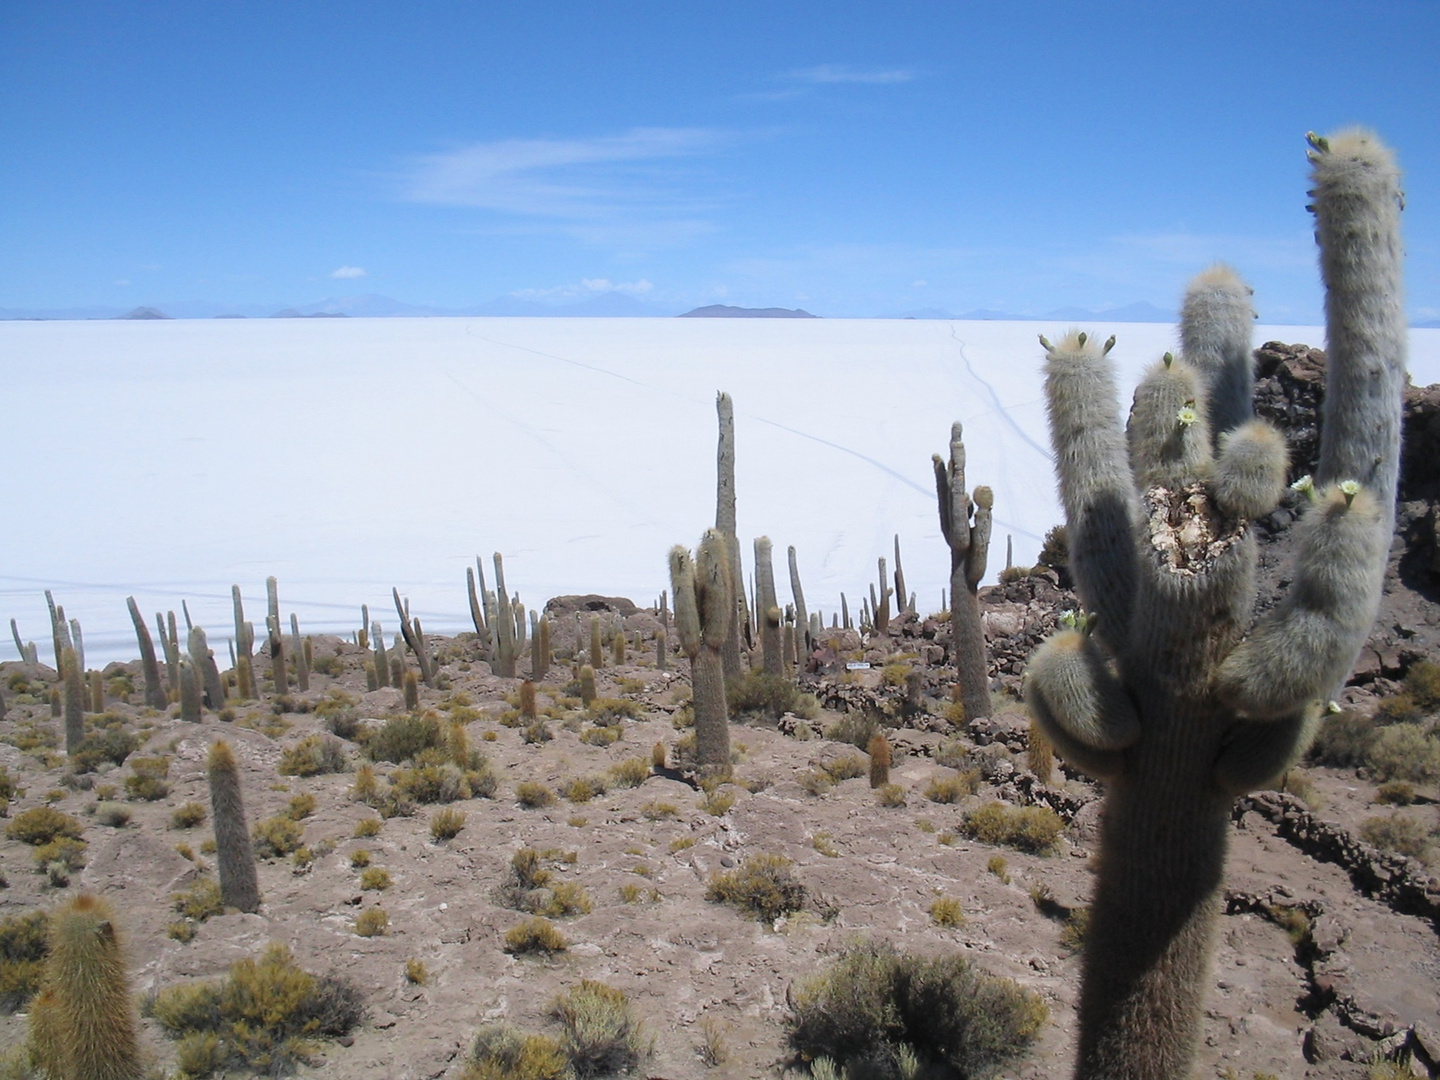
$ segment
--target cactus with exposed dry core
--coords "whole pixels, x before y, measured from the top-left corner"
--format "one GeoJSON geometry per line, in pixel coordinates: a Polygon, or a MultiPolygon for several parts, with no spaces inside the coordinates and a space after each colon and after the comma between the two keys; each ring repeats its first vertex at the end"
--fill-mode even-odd
{"type": "Polygon", "coordinates": [[[83,893],[51,915],[41,997],[37,1002],[39,1015],[32,1020],[29,1049],[39,1074],[61,1080],[137,1080],[144,1075],[137,1038],[138,1023],[131,1001],[123,953],[112,912],[102,899],[83,893]]]}
{"type": "Polygon", "coordinates": [[[870,788],[875,789],[890,783],[890,770],[892,763],[892,749],[884,734],[877,731],[868,743],[867,750],[870,765],[869,774],[870,788]]]}
{"type": "Polygon", "coordinates": [[[249,913],[255,913],[261,904],[252,845],[244,807],[237,762],[228,744],[220,739],[213,744],[208,754],[206,767],[209,786],[221,898],[224,905],[249,913]]]}
{"type": "Polygon", "coordinates": [[[1248,416],[1250,291],[1231,271],[1217,267],[1192,282],[1183,307],[1185,356],[1155,365],[1137,389],[1127,437],[1121,427],[1109,352],[1076,332],[1046,349],[1049,414],[1077,590],[1093,614],[1052,638],[1030,662],[1026,695],[1045,734],[1071,765],[1107,781],[1099,871],[1086,940],[1076,1077],[1154,1080],[1186,1077],[1193,1066],[1233,798],[1274,780],[1305,750],[1322,708],[1364,644],[1376,612],[1393,527],[1406,336],[1400,284],[1399,175],[1390,153],[1367,133],[1349,132],[1328,140],[1312,137],[1316,230],[1326,291],[1327,359],[1325,410],[1315,503],[1296,526],[1296,560],[1288,593],[1253,626],[1255,543],[1249,522],[1273,508],[1285,488],[1286,460],[1282,436],[1248,416]]]}
{"type": "Polygon", "coordinates": [[[977,486],[972,497],[966,487],[965,465],[966,461],[962,424],[955,422],[951,430],[948,464],[937,455],[932,457],[942,534],[952,552],[949,596],[952,649],[967,719],[988,717],[992,713],[985,639],[978,600],[978,587],[986,572],[992,524],[993,495],[989,487],[977,486]]]}
{"type": "Polygon", "coordinates": [[[85,683],[75,651],[72,646],[62,645],[60,665],[64,688],[64,709],[66,748],[67,755],[74,755],[85,737],[84,719],[86,691],[85,683]]]}
{"type": "Polygon", "coordinates": [[[710,529],[704,534],[695,559],[683,545],[672,548],[669,559],[675,619],[681,647],[691,661],[697,762],[703,770],[722,772],[730,768],[728,718],[722,652],[731,609],[735,605],[727,543],[720,530],[710,529]]]}

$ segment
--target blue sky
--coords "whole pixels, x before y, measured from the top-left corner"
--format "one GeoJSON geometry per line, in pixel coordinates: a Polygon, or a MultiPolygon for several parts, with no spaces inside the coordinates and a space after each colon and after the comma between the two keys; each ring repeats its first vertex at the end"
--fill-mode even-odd
{"type": "Polygon", "coordinates": [[[1440,319],[1440,2],[1274,3],[801,3],[82,3],[0,0],[0,309],[149,304],[180,300],[293,304],[370,291],[411,303],[457,308],[511,295],[559,303],[618,289],[673,312],[708,303],[798,306],[829,316],[870,316],[927,308],[1041,313],[1062,306],[1173,305],[1187,276],[1217,258],[1233,262],[1252,283],[1265,321],[1320,321],[1306,192],[1304,132],[1364,122],[1395,146],[1407,175],[1408,304],[1415,319],[1440,319]]]}

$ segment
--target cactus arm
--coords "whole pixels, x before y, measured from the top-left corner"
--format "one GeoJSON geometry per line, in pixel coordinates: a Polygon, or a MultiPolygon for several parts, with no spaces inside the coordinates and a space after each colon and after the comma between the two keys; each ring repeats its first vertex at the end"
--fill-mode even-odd
{"type": "Polygon", "coordinates": [[[1308,708],[1275,721],[1240,721],[1228,732],[1226,742],[1215,762],[1214,782],[1226,795],[1234,797],[1269,785],[1296,763],[1309,745],[1319,725],[1321,710],[1308,708]]]}
{"type": "Polygon", "coordinates": [[[674,617],[680,646],[687,656],[693,659],[700,648],[701,640],[700,617],[695,595],[695,566],[689,550],[677,544],[669,553],[669,566],[674,604],[674,617]]]}
{"type": "Polygon", "coordinates": [[[1188,286],[1182,305],[1181,338],[1184,361],[1198,373],[1208,403],[1207,418],[1212,439],[1233,429],[1252,417],[1254,379],[1250,327],[1255,317],[1250,288],[1229,267],[1220,264],[1198,275],[1188,286]]]}
{"type": "Polygon", "coordinates": [[[1324,140],[1312,137],[1313,206],[1322,277],[1326,288],[1327,371],[1322,434],[1317,480],[1321,485],[1352,478],[1371,491],[1384,509],[1388,526],[1393,526],[1393,504],[1399,468],[1400,400],[1405,380],[1407,333],[1403,307],[1400,175],[1392,154],[1371,132],[1346,131],[1324,140]]]}
{"type": "Polygon", "coordinates": [[[1049,714],[1071,740],[1098,750],[1122,750],[1134,744],[1142,734],[1139,719],[1120,682],[1109,670],[1103,654],[1094,642],[1077,630],[1062,630],[1045,642],[1030,661],[1027,671],[1026,698],[1044,703],[1049,714]]]}
{"type": "Polygon", "coordinates": [[[1274,510],[1284,492],[1288,465],[1288,452],[1283,435],[1266,422],[1251,419],[1221,437],[1220,451],[1215,463],[1211,487],[1216,504],[1222,512],[1234,519],[1248,520],[1263,516],[1274,510]]]}
{"type": "Polygon", "coordinates": [[[974,499],[974,523],[969,530],[970,539],[968,556],[966,560],[965,576],[966,584],[972,592],[976,589],[986,573],[992,525],[993,491],[986,485],[975,488],[974,499]]]}
{"type": "Polygon", "coordinates": [[[1300,523],[1294,583],[1282,601],[1220,665],[1217,685],[1222,700],[1246,717],[1277,720],[1326,697],[1337,681],[1342,679],[1369,632],[1376,610],[1371,586],[1375,566],[1383,567],[1388,547],[1380,506],[1363,490],[1350,498],[1337,487],[1326,492],[1300,523]]]}
{"type": "Polygon", "coordinates": [[[1126,440],[1119,423],[1114,369],[1101,350],[1079,333],[1071,333],[1054,347],[1042,339],[1047,351],[1045,390],[1061,498],[1064,505],[1071,548],[1071,570],[1086,606],[1100,616],[1099,633],[1112,643],[1123,643],[1129,626],[1137,580],[1135,528],[1141,514],[1128,466],[1126,440]]]}
{"type": "Polygon", "coordinates": [[[1202,383],[1192,368],[1167,354],[1165,358],[1151,367],[1136,388],[1126,432],[1132,473],[1141,489],[1158,485],[1175,487],[1205,476],[1210,460],[1210,434],[1202,383]]]}

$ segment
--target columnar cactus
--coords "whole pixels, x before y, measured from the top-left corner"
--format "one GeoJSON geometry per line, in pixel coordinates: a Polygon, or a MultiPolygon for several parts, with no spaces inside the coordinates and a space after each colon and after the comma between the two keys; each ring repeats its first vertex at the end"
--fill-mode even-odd
{"type": "Polygon", "coordinates": [[[392,596],[401,626],[401,632],[405,643],[416,656],[421,678],[432,690],[435,686],[434,669],[428,653],[428,646],[418,619],[410,617],[407,600],[403,604],[397,588],[392,588],[392,596]]]}
{"type": "MultiPolygon", "coordinates": [[[[763,668],[766,674],[779,676],[784,674],[782,631],[782,610],[779,606],[775,591],[772,557],[772,543],[768,537],[759,537],[754,542],[755,572],[755,604],[760,633],[760,642],[763,668]]],[[[677,617],[679,608],[679,601],[677,596],[677,617]]]]}
{"type": "Polygon", "coordinates": [[[795,612],[797,661],[803,665],[804,659],[809,657],[813,644],[810,634],[810,621],[799,574],[795,547],[791,545],[787,550],[791,588],[795,612]]]}
{"type": "Polygon", "coordinates": [[[472,619],[477,635],[477,640],[482,658],[489,660],[491,656],[491,637],[489,624],[486,616],[484,602],[485,588],[483,566],[477,556],[475,569],[467,567],[466,572],[468,597],[472,619]],[[477,588],[477,570],[479,582],[477,588]]]}
{"type": "Polygon", "coordinates": [[[948,464],[937,455],[932,456],[942,533],[952,554],[949,596],[952,646],[966,719],[991,716],[990,690],[985,640],[978,599],[978,587],[986,572],[992,525],[993,494],[989,486],[976,487],[972,498],[966,487],[966,459],[962,425],[956,421],[951,428],[948,464]]]}
{"type": "Polygon", "coordinates": [[[207,758],[207,775],[209,784],[221,898],[224,905],[249,913],[255,913],[261,904],[252,845],[246,819],[236,759],[228,744],[222,740],[213,744],[207,758]]]}
{"type": "Polygon", "coordinates": [[[41,1075],[89,1080],[137,1080],[144,1075],[137,1039],[138,1024],[130,998],[124,958],[109,905],[91,894],[82,894],[51,916],[40,1013],[32,1032],[31,1051],[41,1075]]]}
{"type": "Polygon", "coordinates": [[[728,544],[719,530],[711,529],[704,534],[695,559],[683,545],[672,548],[669,559],[676,627],[682,649],[691,660],[697,762],[704,770],[723,771],[730,769],[728,718],[722,652],[731,611],[735,605],[728,544]]]}
{"type": "Polygon", "coordinates": [[[495,640],[492,662],[492,669],[495,675],[513,679],[516,674],[516,662],[518,654],[515,638],[513,613],[510,604],[503,573],[503,561],[500,552],[494,552],[493,561],[496,577],[496,602],[494,616],[491,622],[495,640]]]}
{"type": "Polygon", "coordinates": [[[717,495],[716,528],[725,538],[731,580],[735,583],[735,610],[730,614],[722,653],[725,679],[736,679],[742,674],[740,653],[742,625],[748,630],[749,622],[743,588],[738,587],[742,581],[736,518],[734,420],[732,400],[727,393],[718,392],[716,402],[719,431],[717,451],[717,495]]]}
{"type": "Polygon", "coordinates": [[[66,645],[62,647],[60,666],[64,688],[64,710],[66,751],[69,756],[77,752],[85,736],[84,714],[86,702],[86,690],[84,677],[79,665],[79,660],[72,646],[66,645]]]}
{"type": "Polygon", "coordinates": [[[1313,505],[1296,527],[1296,562],[1289,594],[1252,627],[1255,549],[1249,522],[1273,508],[1283,491],[1286,461],[1282,436],[1250,416],[1249,289],[1225,268],[1208,271],[1193,282],[1184,303],[1184,357],[1156,364],[1136,391],[1127,437],[1120,424],[1108,349],[1075,332],[1046,350],[1049,413],[1077,589],[1091,613],[1047,642],[1031,661],[1026,692],[1038,722],[1065,760],[1107,783],[1100,865],[1086,945],[1076,1076],[1136,1079],[1185,1077],[1192,1067],[1233,797],[1273,780],[1305,749],[1324,704],[1350,668],[1374,621],[1393,524],[1406,332],[1400,296],[1399,175],[1390,153],[1368,133],[1348,132],[1328,140],[1312,137],[1313,196],[1326,297],[1328,367],[1321,458],[1313,505]]]}

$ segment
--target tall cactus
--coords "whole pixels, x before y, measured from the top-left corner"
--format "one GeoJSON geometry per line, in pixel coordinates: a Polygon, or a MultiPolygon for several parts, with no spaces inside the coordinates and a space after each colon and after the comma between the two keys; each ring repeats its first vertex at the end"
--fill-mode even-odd
{"type": "Polygon", "coordinates": [[[492,668],[495,675],[508,678],[516,678],[516,662],[518,654],[514,630],[515,624],[503,574],[503,561],[500,553],[495,551],[493,558],[496,580],[496,607],[492,623],[495,639],[492,668]]]}
{"type": "MultiPolygon", "coordinates": [[[[782,612],[776,596],[772,560],[772,541],[767,537],[759,537],[754,542],[755,574],[755,605],[759,627],[763,670],[769,675],[782,676],[785,672],[782,643],[782,612]]],[[[677,597],[677,617],[680,603],[677,597]]]]}
{"type": "Polygon", "coordinates": [[[695,559],[683,545],[672,548],[669,560],[677,630],[682,648],[691,661],[697,761],[703,770],[726,771],[730,766],[728,719],[722,651],[729,623],[729,613],[735,606],[728,542],[719,529],[706,530],[695,559]]]}
{"type": "MultiPolygon", "coordinates": [[[[937,455],[932,456],[942,534],[951,551],[950,614],[952,645],[966,720],[992,715],[985,640],[978,598],[978,587],[986,572],[992,524],[993,493],[988,486],[976,487],[972,498],[966,487],[966,459],[962,425],[956,421],[951,428],[948,464],[937,455]]],[[[897,575],[899,553],[897,536],[897,575]]]]}
{"type": "MultiPolygon", "coordinates": [[[[727,393],[717,391],[716,406],[719,431],[717,450],[717,495],[716,528],[725,537],[731,579],[735,584],[741,582],[741,566],[736,513],[734,421],[733,402],[727,393]]],[[[722,655],[726,680],[741,677],[741,627],[749,625],[743,588],[735,588],[735,610],[730,614],[722,655]]]]}
{"type": "Polygon", "coordinates": [[[249,913],[255,913],[261,904],[252,845],[246,820],[237,762],[229,744],[221,740],[213,744],[208,754],[206,767],[210,793],[221,898],[224,905],[249,913]]]}
{"type": "Polygon", "coordinates": [[[1239,406],[1249,382],[1249,289],[1229,271],[1218,267],[1192,282],[1183,310],[1186,357],[1156,364],[1137,389],[1127,437],[1120,424],[1109,352],[1077,332],[1047,349],[1047,398],[1077,588],[1095,618],[1046,642],[1029,665],[1027,697],[1044,732],[1071,764],[1107,782],[1100,864],[1085,952],[1076,1077],[1184,1078],[1192,1067],[1233,797],[1273,780],[1305,749],[1323,705],[1362,647],[1376,612],[1393,522],[1405,337],[1400,291],[1399,174],[1390,154],[1371,134],[1348,132],[1328,140],[1312,136],[1313,196],[1326,298],[1328,361],[1325,421],[1316,502],[1296,527],[1296,562],[1289,594],[1251,628],[1255,547],[1249,521],[1271,510],[1283,491],[1286,464],[1283,438],[1239,406]]]}

